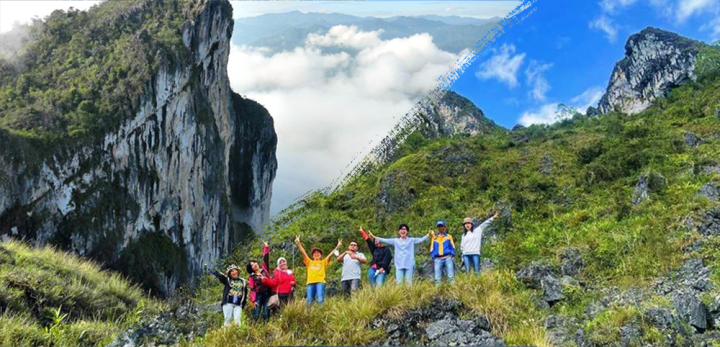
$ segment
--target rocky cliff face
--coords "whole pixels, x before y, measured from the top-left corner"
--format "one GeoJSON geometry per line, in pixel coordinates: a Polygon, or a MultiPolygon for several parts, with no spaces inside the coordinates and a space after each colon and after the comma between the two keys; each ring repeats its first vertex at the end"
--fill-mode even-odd
{"type": "Polygon", "coordinates": [[[211,263],[269,219],[271,188],[277,166],[275,151],[277,140],[271,115],[260,105],[231,91],[227,73],[227,63],[233,26],[231,5],[226,1],[202,1],[194,18],[182,26],[182,42],[192,54],[183,61],[174,61],[161,57],[159,67],[141,98],[133,101],[139,111],[116,130],[106,134],[100,144],[57,148],[43,159],[21,148],[22,142],[0,131],[0,147],[14,151],[0,150],[0,236],[26,238],[38,244],[53,244],[96,259],[131,276],[163,294],[168,294],[191,275],[199,272],[203,263],[211,263]]]}
{"type": "Polygon", "coordinates": [[[499,128],[493,121],[485,117],[484,113],[479,109],[469,100],[451,91],[447,91],[441,100],[437,104],[429,105],[421,110],[419,117],[422,123],[421,130],[424,135],[429,138],[442,137],[448,137],[456,135],[465,135],[472,136],[490,132],[499,128]]]}
{"type": "Polygon", "coordinates": [[[612,73],[606,93],[599,102],[598,108],[600,113],[604,114],[614,110],[630,114],[641,112],[650,106],[651,102],[667,93],[671,88],[681,84],[686,81],[695,79],[694,69],[698,51],[703,44],[697,41],[685,38],[673,33],[649,27],[636,34],[630,36],[625,46],[626,53],[624,59],[617,63],[612,73]]]}

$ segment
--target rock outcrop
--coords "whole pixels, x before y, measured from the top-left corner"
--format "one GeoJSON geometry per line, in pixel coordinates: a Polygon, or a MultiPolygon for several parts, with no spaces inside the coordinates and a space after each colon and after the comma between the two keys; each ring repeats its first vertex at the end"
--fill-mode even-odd
{"type": "Polygon", "coordinates": [[[617,111],[629,114],[638,113],[648,108],[653,101],[665,95],[670,89],[687,81],[695,79],[694,67],[699,49],[703,43],[655,28],[649,27],[636,34],[630,36],[625,46],[625,57],[617,63],[612,73],[606,93],[599,102],[598,109],[601,114],[617,111]]]}
{"type": "Polygon", "coordinates": [[[452,91],[447,91],[446,93],[438,103],[430,105],[421,109],[418,115],[421,120],[421,131],[425,137],[429,138],[444,137],[449,137],[457,135],[461,135],[472,136],[480,134],[486,134],[500,128],[493,121],[485,117],[484,113],[469,100],[452,91]]]}
{"type": "Polygon", "coordinates": [[[0,131],[0,202],[0,236],[30,239],[37,244],[52,244],[90,257],[121,271],[132,269],[143,275],[142,281],[157,292],[168,294],[192,275],[199,272],[204,263],[212,263],[268,220],[271,189],[277,166],[275,151],[277,141],[272,118],[264,107],[233,92],[226,72],[233,24],[231,5],[226,1],[201,1],[194,10],[194,15],[182,25],[182,43],[191,54],[180,61],[160,56],[160,64],[140,100],[128,100],[138,111],[116,129],[106,134],[100,143],[61,146],[43,157],[18,147],[21,142],[9,134],[0,131]],[[178,260],[176,264],[167,264],[171,259],[178,260]]]}

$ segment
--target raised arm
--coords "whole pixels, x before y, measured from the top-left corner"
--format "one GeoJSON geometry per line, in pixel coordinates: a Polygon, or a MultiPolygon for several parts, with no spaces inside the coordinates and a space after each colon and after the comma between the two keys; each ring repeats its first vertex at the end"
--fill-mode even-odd
{"type": "Polygon", "coordinates": [[[342,246],[342,241],[340,240],[338,240],[338,244],[337,245],[324,260],[325,263],[327,264],[335,251],[340,249],[339,248],[342,246]]]}
{"type": "Polygon", "coordinates": [[[220,273],[214,269],[209,269],[207,266],[207,264],[204,264],[204,265],[208,271],[216,277],[221,283],[225,285],[230,285],[226,276],[220,273]]]}
{"type": "Polygon", "coordinates": [[[427,241],[429,237],[429,234],[427,234],[420,238],[411,238],[414,244],[418,244],[427,241]]]}
{"type": "Polygon", "coordinates": [[[267,242],[263,242],[264,245],[263,250],[263,268],[267,274],[270,274],[269,267],[269,255],[270,251],[269,246],[267,242]]]}
{"type": "Polygon", "coordinates": [[[375,250],[375,248],[374,241],[370,239],[369,235],[366,232],[361,226],[359,230],[360,232],[362,237],[366,242],[370,250],[370,253],[373,254],[375,250]]]}
{"type": "Polygon", "coordinates": [[[370,232],[368,232],[369,235],[371,239],[377,240],[382,243],[387,245],[391,245],[395,246],[395,239],[389,239],[377,237],[370,232]]]}
{"type": "Polygon", "coordinates": [[[295,243],[303,257],[303,260],[306,265],[309,263],[310,259],[307,254],[300,240],[299,236],[296,236],[295,243]]]}
{"type": "Polygon", "coordinates": [[[498,212],[495,212],[495,214],[486,220],[478,226],[475,230],[479,230],[482,231],[484,230],[491,225],[492,222],[497,218],[498,214],[498,212]]]}
{"type": "Polygon", "coordinates": [[[347,251],[346,251],[342,253],[337,257],[337,261],[339,262],[343,262],[343,257],[344,259],[345,254],[347,254],[347,251]]]}

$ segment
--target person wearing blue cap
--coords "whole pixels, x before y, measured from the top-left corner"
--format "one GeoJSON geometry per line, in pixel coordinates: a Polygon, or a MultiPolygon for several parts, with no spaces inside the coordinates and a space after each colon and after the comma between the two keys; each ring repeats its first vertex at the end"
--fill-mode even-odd
{"type": "Polygon", "coordinates": [[[443,266],[445,268],[447,277],[451,283],[454,281],[454,267],[455,245],[452,236],[447,232],[446,223],[444,220],[439,220],[435,223],[439,234],[434,234],[431,230],[432,240],[430,247],[430,254],[434,264],[434,268],[435,284],[439,286],[442,279],[443,266]]]}

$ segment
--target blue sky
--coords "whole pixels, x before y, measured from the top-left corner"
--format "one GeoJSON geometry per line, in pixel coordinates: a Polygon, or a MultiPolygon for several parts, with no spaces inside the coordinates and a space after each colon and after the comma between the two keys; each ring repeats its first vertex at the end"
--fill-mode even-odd
{"type": "Polygon", "coordinates": [[[685,36],[709,42],[720,37],[720,0],[692,0],[684,2],[655,0],[575,1],[564,0],[558,1],[538,0],[536,12],[522,22],[507,31],[483,51],[477,59],[453,85],[453,90],[471,99],[491,118],[504,127],[511,128],[526,114],[526,121],[551,118],[557,102],[580,107],[584,110],[586,105],[601,95],[607,85],[613,66],[624,56],[624,45],[628,36],[647,26],[653,26],[675,32],[685,36]]]}

